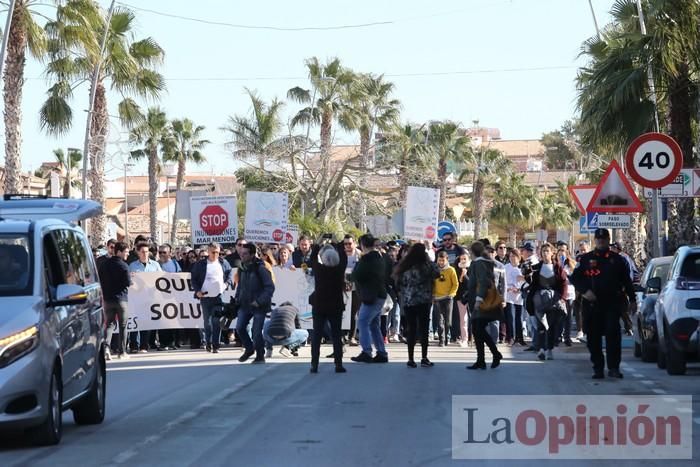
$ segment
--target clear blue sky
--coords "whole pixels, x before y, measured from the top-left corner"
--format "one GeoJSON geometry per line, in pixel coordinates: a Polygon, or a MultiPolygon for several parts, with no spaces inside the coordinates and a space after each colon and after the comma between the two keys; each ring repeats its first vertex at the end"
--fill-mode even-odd
{"type": "MultiPolygon", "coordinates": [[[[168,80],[168,91],[159,103],[172,119],[187,117],[207,127],[205,136],[213,142],[207,149],[208,164],[190,170],[230,173],[236,168],[223,147],[225,136],[219,129],[230,115],[250,111],[243,85],[258,90],[264,98],[285,97],[288,88],[307,85],[303,60],[314,55],[323,58],[337,56],[347,66],[357,71],[401,75],[464,71],[473,73],[425,76],[394,76],[396,95],[403,104],[403,119],[416,122],[438,119],[452,119],[468,126],[477,118],[482,126],[500,128],[503,139],[539,138],[542,133],[557,128],[574,114],[576,66],[582,63],[577,57],[581,43],[595,32],[587,0],[455,0],[435,2],[412,0],[356,0],[352,2],[321,0],[282,1],[198,0],[129,0],[132,5],[171,14],[229,23],[290,27],[351,25],[361,23],[389,21],[393,24],[354,29],[294,32],[241,29],[204,24],[137,11],[137,38],[153,36],[167,52],[162,72],[168,80]],[[501,71],[536,67],[565,67],[546,71],[501,71]],[[211,78],[242,78],[238,80],[207,80],[211,78]]],[[[42,75],[42,65],[28,60],[23,108],[24,118],[23,170],[36,169],[42,161],[51,160],[51,149],[59,147],[82,147],[88,89],[86,85],[76,90],[74,127],[66,138],[56,139],[40,133],[37,116],[48,86],[42,75]]],[[[593,1],[600,25],[606,24],[611,0],[593,1]]],[[[121,159],[116,153],[130,149],[127,144],[111,144],[109,150],[117,167],[121,159]]],[[[336,142],[354,142],[354,135],[336,135],[336,142]]],[[[115,119],[110,140],[119,140],[119,126],[115,119]]],[[[285,110],[285,119],[299,107],[290,102],[285,110]]],[[[110,103],[113,108],[119,97],[110,94],[110,103]]],[[[118,177],[120,171],[110,170],[108,178],[118,177]]],[[[99,0],[106,9],[110,1],[99,0]]],[[[142,164],[135,171],[146,173],[142,164]]]]}

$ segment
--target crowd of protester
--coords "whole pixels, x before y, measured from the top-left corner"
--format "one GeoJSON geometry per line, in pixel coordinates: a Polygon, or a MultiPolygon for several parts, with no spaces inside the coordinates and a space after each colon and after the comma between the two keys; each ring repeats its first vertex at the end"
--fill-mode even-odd
{"type": "MultiPolygon", "coordinates": [[[[579,256],[591,250],[586,241],[578,243],[575,254],[565,242],[535,244],[530,240],[516,247],[501,241],[492,246],[488,238],[474,242],[466,248],[458,244],[455,233],[446,233],[439,244],[424,242],[381,241],[368,234],[357,239],[350,235],[335,243],[330,234],[316,240],[301,235],[296,246],[285,244],[252,244],[241,238],[229,249],[214,243],[201,247],[158,245],[145,236],[137,237],[133,246],[112,240],[95,253],[105,295],[105,308],[109,323],[118,322],[119,336],[112,340],[112,352],[124,359],[128,353],[171,350],[186,347],[217,353],[222,344],[243,348],[240,362],[264,363],[276,345],[285,357],[295,357],[302,345],[311,345],[311,372],[318,372],[322,342],[332,343],[336,372],[345,372],[342,362],[346,347],[359,347],[359,353],[351,358],[354,362],[383,363],[390,361],[387,344],[403,342],[408,346],[408,367],[432,367],[429,346],[475,346],[478,360],[468,369],[486,369],[486,347],[491,352],[491,368],[497,368],[503,356],[498,345],[519,346],[542,360],[554,359],[556,347],[586,341],[582,326],[581,301],[571,281],[579,256]],[[195,297],[201,301],[204,328],[131,332],[126,329],[128,289],[133,274],[157,271],[191,273],[195,297]],[[314,277],[315,291],[308,300],[312,308],[313,330],[301,330],[298,310],[289,304],[272,304],[277,270],[301,270],[314,277]],[[221,294],[228,287],[235,289],[237,318],[235,329],[222,328],[216,310],[223,305],[221,294]],[[350,329],[343,331],[341,324],[348,297],[350,301],[350,329]],[[421,351],[419,363],[413,355],[417,343],[421,351]]],[[[626,255],[632,279],[638,274],[632,260],[626,255]]]]}

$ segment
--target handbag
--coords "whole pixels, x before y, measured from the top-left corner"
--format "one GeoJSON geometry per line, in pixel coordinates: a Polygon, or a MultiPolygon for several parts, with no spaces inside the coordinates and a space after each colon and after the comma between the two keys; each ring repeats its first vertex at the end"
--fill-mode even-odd
{"type": "Polygon", "coordinates": [[[488,319],[489,321],[502,320],[504,319],[503,305],[504,299],[497,290],[494,282],[492,281],[483,300],[480,305],[478,310],[477,317],[483,319],[488,319]]]}
{"type": "Polygon", "coordinates": [[[384,316],[388,315],[393,308],[394,306],[394,302],[392,298],[388,295],[387,296],[383,305],[381,315],[384,316]]]}

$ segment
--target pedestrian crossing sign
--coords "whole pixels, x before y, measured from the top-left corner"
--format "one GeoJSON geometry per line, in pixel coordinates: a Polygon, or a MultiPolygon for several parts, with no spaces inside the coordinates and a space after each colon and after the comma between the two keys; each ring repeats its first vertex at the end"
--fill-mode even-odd
{"type": "Polygon", "coordinates": [[[644,208],[627,178],[622,171],[618,163],[614,159],[604,174],[594,193],[586,210],[587,212],[612,213],[626,213],[643,212],[644,208]]]}

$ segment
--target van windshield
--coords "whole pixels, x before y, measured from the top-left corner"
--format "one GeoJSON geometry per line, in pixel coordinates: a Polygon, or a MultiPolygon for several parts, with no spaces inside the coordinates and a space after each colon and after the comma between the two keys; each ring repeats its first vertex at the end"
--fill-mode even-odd
{"type": "Polygon", "coordinates": [[[0,234],[0,296],[10,296],[31,295],[32,290],[31,271],[31,256],[28,236],[20,234],[0,234]]]}

